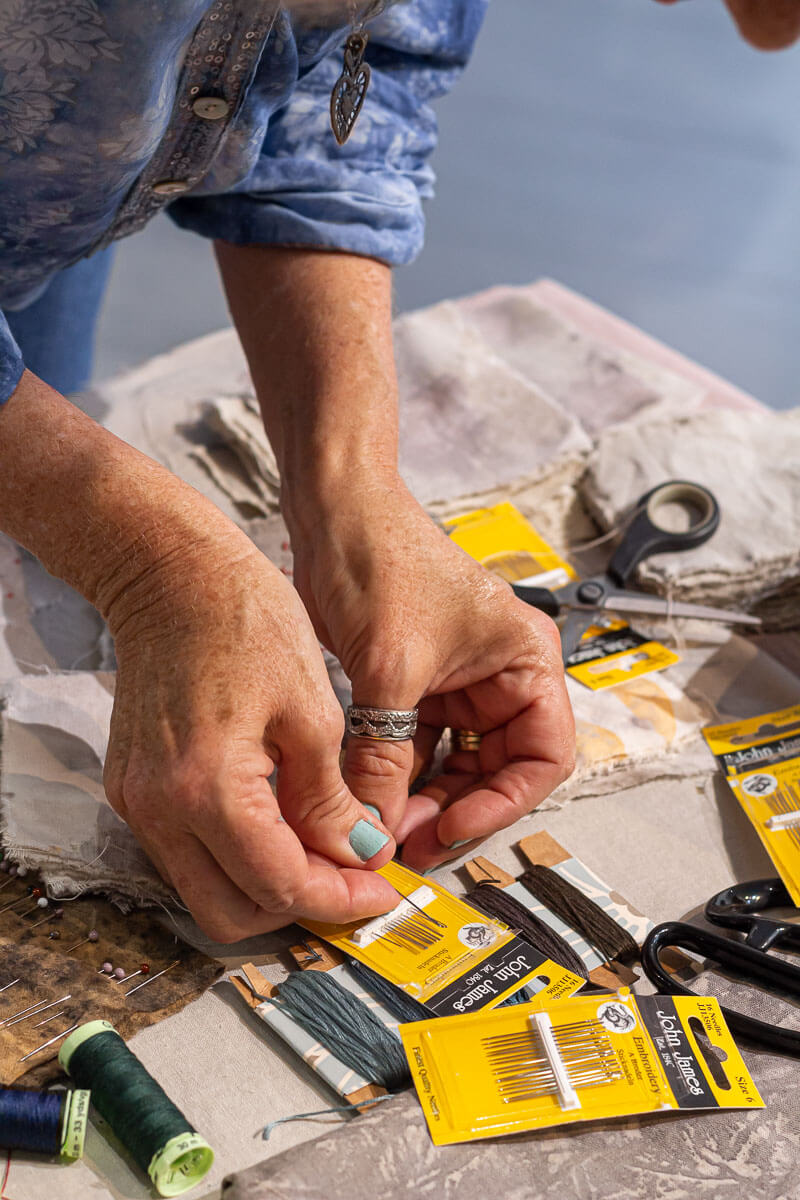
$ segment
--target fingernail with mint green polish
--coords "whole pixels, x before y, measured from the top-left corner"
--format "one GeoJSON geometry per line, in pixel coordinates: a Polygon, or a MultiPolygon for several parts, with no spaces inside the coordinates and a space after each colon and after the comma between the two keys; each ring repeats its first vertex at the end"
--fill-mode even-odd
{"type": "Polygon", "coordinates": [[[477,839],[473,838],[467,838],[450,844],[450,849],[457,849],[462,847],[477,839]]]}
{"type": "Polygon", "coordinates": [[[388,835],[382,832],[366,820],[362,819],[355,824],[349,835],[349,843],[354,851],[362,861],[367,861],[379,852],[387,843],[389,839],[388,835]]]}
{"type": "Polygon", "coordinates": [[[375,817],[377,820],[382,821],[381,811],[375,806],[370,804],[363,804],[362,807],[375,817]]]}

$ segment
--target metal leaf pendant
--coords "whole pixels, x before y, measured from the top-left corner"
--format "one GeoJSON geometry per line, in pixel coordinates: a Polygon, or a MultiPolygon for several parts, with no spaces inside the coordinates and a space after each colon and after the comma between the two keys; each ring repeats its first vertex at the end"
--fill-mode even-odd
{"type": "Polygon", "coordinates": [[[339,145],[343,145],[350,135],[363,105],[370,80],[371,73],[369,65],[363,61],[369,36],[362,33],[351,33],[346,42],[344,53],[344,68],[331,93],[331,123],[334,135],[339,145]]]}

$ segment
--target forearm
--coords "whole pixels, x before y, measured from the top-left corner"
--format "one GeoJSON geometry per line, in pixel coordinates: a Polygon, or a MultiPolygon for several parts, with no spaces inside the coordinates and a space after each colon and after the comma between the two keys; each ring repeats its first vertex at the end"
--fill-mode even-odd
{"type": "Polygon", "coordinates": [[[156,565],[189,555],[224,517],[212,505],[156,463],[105,430],[28,371],[11,397],[0,409],[0,528],[36,555],[50,572],[67,581],[108,616],[120,594],[141,591],[144,603],[149,584],[157,590],[161,582],[149,579],[156,565]],[[202,521],[198,521],[198,505],[203,506],[202,521]]]}
{"type": "Polygon", "coordinates": [[[303,523],[360,480],[394,479],[397,469],[397,389],[391,330],[391,269],[373,260],[348,254],[266,247],[240,247],[218,242],[217,254],[231,309],[248,361],[270,439],[277,456],[283,482],[282,505],[290,529],[303,523]]]}

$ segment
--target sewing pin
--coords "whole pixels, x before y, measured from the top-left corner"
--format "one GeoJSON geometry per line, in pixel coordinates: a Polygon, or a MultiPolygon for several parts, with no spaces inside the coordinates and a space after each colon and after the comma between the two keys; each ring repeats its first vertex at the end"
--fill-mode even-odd
{"type": "Polygon", "coordinates": [[[67,994],[54,1002],[39,1007],[35,1006],[37,1011],[19,1015],[16,1018],[7,1020],[2,1022],[2,1027],[10,1026],[39,1015],[44,1012],[71,998],[71,994],[67,994]]]}
{"type": "Polygon", "coordinates": [[[125,995],[128,996],[132,994],[158,978],[165,974],[179,964],[180,960],[175,960],[166,968],[154,975],[150,976],[126,992],[125,995]]]}
{"type": "Polygon", "coordinates": [[[17,877],[18,871],[19,870],[13,865],[8,868],[8,873],[9,877],[4,883],[0,884],[0,890],[6,887],[17,877]]]}
{"type": "MultiPolygon", "coordinates": [[[[39,1009],[43,1010],[44,1001],[38,1001],[33,1004],[15,1014],[14,1014],[0,1022],[0,1027],[7,1025],[26,1014],[31,1013],[34,1009],[39,1009]]],[[[62,997],[62,1000],[67,998],[69,997],[62,997]]],[[[58,1003],[62,1001],[55,1001],[58,1003]]]]}
{"type": "Polygon", "coordinates": [[[47,908],[49,905],[48,899],[44,897],[40,897],[36,902],[36,903],[33,907],[18,915],[23,918],[33,912],[47,908]]]}
{"type": "Polygon", "coordinates": [[[55,920],[59,920],[63,918],[64,912],[64,908],[57,908],[41,919],[35,923],[31,924],[30,928],[34,929],[43,924],[55,920]]]}
{"type": "Polygon", "coordinates": [[[127,975],[123,974],[117,981],[121,984],[125,983],[139,975],[143,975],[145,976],[149,975],[150,967],[148,963],[142,963],[137,971],[127,975]]]}
{"type": "Polygon", "coordinates": [[[0,988],[0,993],[1,993],[8,989],[12,987],[16,984],[20,982],[21,977],[9,983],[0,988]]]}
{"type": "Polygon", "coordinates": [[[6,905],[2,908],[0,908],[0,914],[27,900],[32,897],[37,901],[42,895],[41,889],[35,888],[31,892],[6,905]]]}
{"type": "MultiPolygon", "coordinates": [[[[61,1010],[60,1012],[50,1015],[30,1028],[34,1029],[38,1028],[51,1022],[64,1014],[67,1010],[61,1010]]],[[[35,1016],[40,1014],[31,1014],[35,1016]]]]}
{"type": "Polygon", "coordinates": [[[57,1042],[78,1028],[79,1021],[62,1033],[54,1037],[34,1050],[24,1056],[18,1060],[20,1063],[25,1061],[57,1042]]]}
{"type": "Polygon", "coordinates": [[[99,939],[99,933],[93,929],[89,932],[88,936],[71,947],[66,950],[65,953],[70,953],[75,949],[89,942],[96,943],[99,939]]]}

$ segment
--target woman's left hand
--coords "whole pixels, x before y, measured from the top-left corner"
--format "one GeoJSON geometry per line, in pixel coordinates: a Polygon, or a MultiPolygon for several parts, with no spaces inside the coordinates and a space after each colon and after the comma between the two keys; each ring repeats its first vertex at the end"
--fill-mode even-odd
{"type": "Polygon", "coordinates": [[[353,704],[392,709],[419,708],[419,726],[413,742],[380,741],[349,736],[344,763],[344,780],[360,802],[374,806],[403,847],[403,860],[420,871],[456,856],[466,846],[509,826],[536,807],[572,770],[574,763],[574,724],[565,686],[558,631],[549,617],[517,600],[509,586],[480,567],[435,526],[396,476],[351,480],[346,492],[331,500],[295,544],[295,582],[322,642],[338,656],[353,685],[353,704]],[[451,753],[441,774],[409,798],[409,784],[428,765],[445,726],[482,734],[479,751],[451,753]]]}

